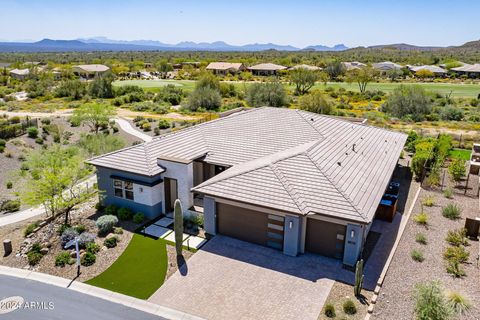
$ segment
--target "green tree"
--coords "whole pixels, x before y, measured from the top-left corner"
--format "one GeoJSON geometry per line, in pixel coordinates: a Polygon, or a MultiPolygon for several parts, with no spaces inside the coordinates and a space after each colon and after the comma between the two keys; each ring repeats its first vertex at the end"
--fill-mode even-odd
{"type": "Polygon", "coordinates": [[[415,121],[420,121],[424,120],[425,116],[431,112],[432,103],[425,90],[417,85],[408,85],[410,86],[401,85],[396,88],[388,98],[383,106],[383,111],[393,116],[400,118],[410,118],[415,121]]]}
{"type": "Polygon", "coordinates": [[[97,75],[94,79],[89,85],[88,92],[92,97],[97,98],[110,98],[114,97],[114,90],[112,84],[114,78],[113,73],[109,72],[101,75],[97,75]]]}
{"type": "Polygon", "coordinates": [[[87,91],[85,83],[77,79],[73,79],[75,80],[66,80],[61,82],[59,86],[55,89],[55,93],[54,91],[56,97],[68,97],[72,99],[73,100],[78,100],[82,98],[86,93],[87,91]]]}
{"type": "Polygon", "coordinates": [[[115,110],[112,106],[108,105],[101,104],[95,103],[88,103],[90,104],[85,104],[78,108],[74,110],[73,116],[71,118],[71,122],[77,124],[77,125],[86,124],[90,127],[93,132],[98,133],[99,129],[104,125],[108,124],[110,118],[115,115],[115,110]]]}
{"type": "Polygon", "coordinates": [[[295,86],[295,93],[299,95],[306,94],[315,84],[319,77],[317,71],[305,69],[306,68],[299,68],[289,72],[289,76],[290,80],[295,86]]]}
{"type": "Polygon", "coordinates": [[[69,212],[79,204],[87,200],[93,194],[87,190],[78,186],[78,183],[90,173],[80,149],[76,147],[70,147],[66,148],[56,144],[48,149],[44,149],[32,153],[28,157],[25,163],[29,169],[26,178],[26,188],[22,192],[21,197],[24,203],[32,205],[43,205],[48,215],[54,217],[60,214],[65,214],[65,223],[68,223],[69,217],[69,212]]]}
{"type": "Polygon", "coordinates": [[[246,99],[249,105],[255,107],[261,107],[265,106],[278,107],[286,106],[288,103],[288,98],[285,89],[281,83],[277,81],[262,83],[257,83],[250,85],[247,89],[246,99]]]}
{"type": "Polygon", "coordinates": [[[198,87],[193,91],[190,94],[188,98],[187,107],[190,111],[205,110],[216,110],[220,107],[222,102],[221,97],[219,91],[208,86],[204,87],[198,87]]]}
{"type": "Polygon", "coordinates": [[[217,76],[216,77],[213,73],[207,72],[203,72],[196,84],[196,88],[206,88],[206,87],[210,88],[214,90],[220,91],[220,83],[217,76]]]}
{"type": "Polygon", "coordinates": [[[162,78],[166,78],[168,72],[172,71],[173,69],[172,65],[167,62],[167,60],[161,60],[156,63],[156,68],[160,74],[162,78]]]}
{"type": "Polygon", "coordinates": [[[340,61],[337,60],[333,61],[328,64],[327,65],[324,70],[332,81],[336,81],[340,76],[345,74],[346,70],[345,66],[340,62],[340,61]]]}
{"type": "Polygon", "coordinates": [[[321,91],[316,90],[311,93],[300,98],[299,103],[301,109],[303,110],[320,114],[331,114],[333,109],[331,104],[325,98],[321,91]]]}
{"type": "Polygon", "coordinates": [[[358,84],[360,92],[364,93],[368,84],[369,83],[375,80],[377,74],[375,70],[376,69],[374,69],[370,67],[363,67],[365,68],[360,68],[351,70],[347,72],[346,82],[350,83],[354,83],[354,82],[358,84]]]}

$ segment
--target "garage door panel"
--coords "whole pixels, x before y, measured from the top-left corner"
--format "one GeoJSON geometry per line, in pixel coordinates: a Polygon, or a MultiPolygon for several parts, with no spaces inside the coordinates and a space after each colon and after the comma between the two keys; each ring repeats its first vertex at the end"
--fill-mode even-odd
{"type": "Polygon", "coordinates": [[[263,213],[243,208],[225,204],[217,203],[217,225],[219,233],[242,240],[255,243],[266,246],[268,239],[267,233],[268,229],[268,216],[263,213]]]}
{"type": "Polygon", "coordinates": [[[344,238],[346,230],[345,226],[329,222],[308,218],[307,223],[306,238],[305,247],[306,251],[319,254],[336,258],[343,258],[344,238]]]}

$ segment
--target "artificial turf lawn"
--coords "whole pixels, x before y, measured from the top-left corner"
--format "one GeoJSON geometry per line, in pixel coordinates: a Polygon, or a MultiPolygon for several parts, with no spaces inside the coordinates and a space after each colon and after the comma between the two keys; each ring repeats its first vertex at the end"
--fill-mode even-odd
{"type": "Polygon", "coordinates": [[[164,240],[156,240],[135,233],[127,247],[120,257],[107,269],[99,275],[85,282],[85,283],[141,299],[147,299],[162,285],[165,279],[168,263],[166,244],[164,240]]]}
{"type": "Polygon", "coordinates": [[[465,160],[465,161],[470,160],[471,152],[471,150],[459,149],[451,149],[448,154],[450,158],[454,158],[458,159],[465,160]]]}

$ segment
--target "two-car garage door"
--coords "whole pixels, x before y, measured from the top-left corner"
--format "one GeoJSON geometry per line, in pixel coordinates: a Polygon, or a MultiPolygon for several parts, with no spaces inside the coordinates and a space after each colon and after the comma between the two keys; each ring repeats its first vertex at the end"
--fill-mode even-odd
{"type": "MultiPolygon", "coordinates": [[[[262,212],[228,204],[216,202],[217,228],[218,233],[245,241],[282,250],[284,237],[284,217],[280,215],[269,214],[262,212]]],[[[319,254],[336,258],[342,258],[343,254],[344,242],[346,227],[342,225],[310,218],[307,218],[305,241],[305,251],[319,254]]]]}

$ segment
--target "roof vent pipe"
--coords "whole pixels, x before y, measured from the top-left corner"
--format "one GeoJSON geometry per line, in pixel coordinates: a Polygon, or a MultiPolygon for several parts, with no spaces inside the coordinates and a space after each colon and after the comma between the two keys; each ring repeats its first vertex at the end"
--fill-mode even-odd
{"type": "Polygon", "coordinates": [[[352,146],[352,151],[355,152],[356,152],[355,148],[356,146],[355,142],[352,146]]]}

